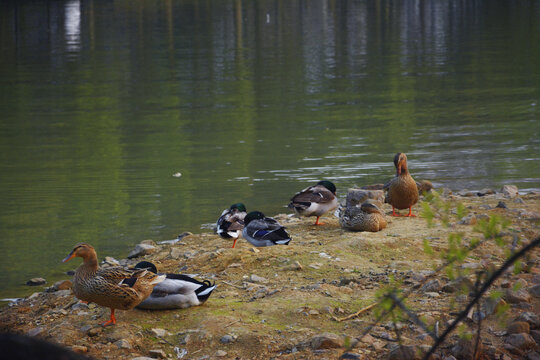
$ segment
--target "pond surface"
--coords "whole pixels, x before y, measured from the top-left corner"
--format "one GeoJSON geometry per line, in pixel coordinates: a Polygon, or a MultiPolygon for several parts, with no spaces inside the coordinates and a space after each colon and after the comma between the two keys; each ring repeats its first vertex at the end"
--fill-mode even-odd
{"type": "Polygon", "coordinates": [[[0,298],[27,295],[34,291],[22,284],[31,277],[42,276],[52,283],[78,264],[60,264],[75,243],[83,241],[95,245],[99,256],[124,257],[141,239],[167,240],[184,231],[201,232],[201,225],[215,222],[223,209],[239,201],[270,216],[280,212],[295,192],[323,178],[334,181],[342,198],[350,186],[385,182],[394,175],[393,156],[397,151],[408,153],[410,171],[416,179],[429,179],[438,187],[479,189],[515,183],[523,192],[540,188],[540,1],[424,1],[236,0],[204,1],[196,0],[38,1],[1,1],[0,6],[0,221],[0,298]]]}

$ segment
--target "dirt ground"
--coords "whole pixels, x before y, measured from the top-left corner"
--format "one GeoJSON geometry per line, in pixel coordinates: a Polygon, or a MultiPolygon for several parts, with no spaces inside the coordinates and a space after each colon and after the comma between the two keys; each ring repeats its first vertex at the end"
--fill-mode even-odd
{"type": "MultiPolygon", "coordinates": [[[[205,305],[182,310],[153,311],[145,310],[117,311],[117,326],[102,328],[99,324],[108,319],[109,310],[100,306],[79,304],[69,290],[38,293],[0,310],[0,330],[30,335],[53,342],[97,359],[133,359],[140,357],[182,359],[355,359],[417,358],[434,341],[418,326],[406,319],[397,323],[402,342],[415,350],[410,356],[396,356],[397,338],[391,318],[374,323],[374,313],[370,310],[348,320],[337,321],[375,302],[377,291],[387,285],[392,277],[402,281],[401,287],[409,294],[406,304],[441,333],[469,300],[466,294],[460,295],[450,289],[451,282],[442,271],[425,281],[435,267],[441,264],[440,253],[448,248],[448,234],[461,233],[465,242],[483,236],[474,230],[476,219],[497,214],[512,222],[502,235],[508,246],[502,248],[487,240],[468,256],[463,267],[470,269],[471,275],[481,269],[498,267],[505,259],[505,251],[516,239],[525,244],[540,236],[540,194],[534,192],[509,199],[498,193],[485,196],[446,196],[452,212],[461,202],[474,217],[471,224],[459,224],[459,219],[452,218],[447,228],[436,218],[431,228],[421,216],[413,218],[387,216],[388,228],[376,233],[344,231],[334,216],[323,217],[323,226],[313,226],[314,218],[298,218],[283,214],[274,217],[286,227],[293,239],[289,245],[257,248],[240,239],[233,250],[232,244],[212,233],[188,235],[175,245],[157,245],[154,253],[122,262],[132,264],[144,259],[154,262],[160,271],[193,274],[200,280],[209,279],[218,286],[205,305]],[[426,239],[435,252],[431,256],[423,251],[426,239]],[[496,207],[502,200],[507,208],[496,207]],[[369,325],[375,325],[362,337],[369,325]]],[[[539,359],[538,286],[540,271],[537,247],[529,256],[524,270],[517,274],[507,273],[490,290],[500,289],[504,299],[497,304],[509,307],[503,320],[486,312],[482,326],[482,357],[488,359],[539,359]],[[515,332],[508,328],[515,318],[529,313],[528,328],[517,332],[529,342],[523,344],[510,335],[515,332]],[[514,292],[524,296],[518,300],[513,299],[514,292]],[[517,282],[521,283],[522,289],[513,286],[517,282]]],[[[440,359],[452,355],[459,359],[467,357],[457,344],[459,338],[456,330],[436,353],[440,359]]],[[[476,331],[473,319],[468,319],[464,324],[476,331]]],[[[386,215],[391,214],[391,208],[385,205],[386,215]]],[[[418,214],[422,207],[418,205],[413,210],[418,214]]],[[[108,254],[98,254],[100,261],[108,254]]]]}

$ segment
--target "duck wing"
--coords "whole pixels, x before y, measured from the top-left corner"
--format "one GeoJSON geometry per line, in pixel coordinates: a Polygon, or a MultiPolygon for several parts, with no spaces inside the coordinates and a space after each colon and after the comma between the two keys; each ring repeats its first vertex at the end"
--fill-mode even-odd
{"type": "Polygon", "coordinates": [[[291,200],[291,205],[296,206],[304,206],[309,207],[311,203],[327,203],[332,201],[335,197],[333,193],[325,187],[320,185],[309,187],[296,194],[291,200]]]}
{"type": "Polygon", "coordinates": [[[266,240],[270,241],[274,243],[279,242],[286,240],[290,240],[290,235],[286,232],[284,227],[280,225],[277,221],[271,218],[266,218],[263,220],[255,220],[249,223],[248,226],[247,233],[252,237],[259,240],[266,240]]]}

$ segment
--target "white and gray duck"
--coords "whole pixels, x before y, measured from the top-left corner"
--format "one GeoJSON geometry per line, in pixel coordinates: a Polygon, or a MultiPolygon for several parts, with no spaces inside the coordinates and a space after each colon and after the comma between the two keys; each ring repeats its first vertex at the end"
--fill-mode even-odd
{"type": "MultiPolygon", "coordinates": [[[[166,279],[155,286],[150,296],[138,305],[138,308],[155,310],[176,309],[182,309],[203,304],[209,297],[216,287],[216,285],[207,280],[199,281],[189,276],[180,274],[166,273],[166,279]]],[[[153,263],[146,261],[141,261],[134,268],[141,269],[146,269],[157,274],[157,268],[153,263]]]]}
{"type": "Polygon", "coordinates": [[[287,245],[291,240],[290,235],[286,232],[285,228],[274,219],[266,216],[261,212],[257,211],[254,211],[247,214],[244,219],[245,226],[242,232],[243,237],[251,244],[257,247],[261,247],[277,245],[287,245]]]}
{"type": "Polygon", "coordinates": [[[314,225],[322,225],[324,224],[319,222],[319,218],[326,213],[335,210],[338,205],[338,200],[336,196],[336,188],[334,184],[327,180],[323,180],[314,185],[302,190],[294,195],[289,204],[288,207],[294,210],[298,215],[306,217],[313,216],[317,217],[316,221],[314,225]]]}
{"type": "Polygon", "coordinates": [[[234,248],[237,241],[242,232],[242,230],[244,227],[244,219],[247,213],[245,205],[242,203],[237,203],[230,206],[230,208],[224,210],[221,215],[217,221],[217,232],[219,236],[225,239],[234,239],[232,248],[234,248]]]}

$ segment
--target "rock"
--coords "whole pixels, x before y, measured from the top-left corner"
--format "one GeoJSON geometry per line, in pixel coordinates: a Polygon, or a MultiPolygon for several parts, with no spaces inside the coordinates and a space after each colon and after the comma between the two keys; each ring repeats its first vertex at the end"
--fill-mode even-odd
{"type": "Polygon", "coordinates": [[[294,263],[284,267],[284,270],[290,270],[295,271],[302,270],[303,268],[303,266],[299,263],[301,262],[295,261],[294,263]]]}
{"type": "Polygon", "coordinates": [[[521,350],[527,350],[536,346],[536,343],[534,339],[528,334],[524,333],[519,333],[521,334],[509,334],[505,340],[505,343],[510,345],[521,350]]]}
{"type": "Polygon", "coordinates": [[[442,285],[439,279],[435,279],[425,283],[422,287],[421,290],[425,292],[437,292],[441,290],[442,285]]]}
{"type": "MultiPolygon", "coordinates": [[[[476,340],[473,336],[473,338],[468,340],[469,339],[462,338],[458,340],[457,344],[452,347],[452,354],[458,359],[470,359],[472,360],[475,352],[476,340]]],[[[477,356],[476,359],[482,358],[482,354],[484,350],[482,341],[479,341],[478,346],[476,353],[477,356]]]]}
{"type": "Polygon", "coordinates": [[[152,328],[151,331],[154,336],[159,337],[163,337],[168,335],[168,332],[166,330],[159,328],[152,328]]]}
{"type": "Polygon", "coordinates": [[[403,345],[397,347],[390,352],[387,357],[388,360],[418,360],[422,359],[421,352],[415,346],[407,345],[403,345]]]}
{"type": "Polygon", "coordinates": [[[129,260],[130,259],[138,257],[145,255],[150,254],[156,251],[156,247],[152,245],[146,244],[141,244],[143,243],[136,245],[135,249],[130,252],[128,256],[129,260]]]}
{"type": "Polygon", "coordinates": [[[384,203],[385,196],[383,190],[372,190],[356,189],[352,188],[348,190],[346,201],[346,208],[353,207],[360,204],[369,199],[372,199],[384,203]]]}
{"type": "Polygon", "coordinates": [[[84,353],[88,352],[88,348],[85,346],[77,345],[73,345],[70,349],[76,353],[84,353]]]}
{"type": "Polygon", "coordinates": [[[463,217],[458,223],[458,224],[463,225],[475,225],[477,222],[476,216],[474,214],[470,214],[468,215],[463,217]]]}
{"type": "Polygon", "coordinates": [[[531,295],[535,297],[540,297],[540,284],[538,284],[531,287],[528,290],[531,295]]]}
{"type": "Polygon", "coordinates": [[[540,360],[540,354],[537,353],[539,352],[533,351],[527,354],[527,360],[540,360]]]}
{"type": "Polygon", "coordinates": [[[222,350],[217,350],[215,354],[216,357],[223,357],[227,356],[227,352],[222,350]]]}
{"type": "Polygon", "coordinates": [[[482,196],[491,195],[495,194],[495,191],[491,189],[487,188],[485,188],[477,192],[477,196],[482,196]]]}
{"type": "Polygon", "coordinates": [[[26,285],[31,286],[37,286],[46,284],[46,280],[43,278],[32,278],[26,282],[26,285]]]}
{"type": "Polygon", "coordinates": [[[527,333],[527,335],[530,331],[530,324],[524,321],[516,321],[518,322],[513,322],[508,325],[507,329],[507,333],[510,334],[527,333]]]}
{"type": "Polygon", "coordinates": [[[259,253],[260,251],[260,250],[254,247],[250,248],[250,251],[254,253],[259,253]]]}
{"type": "Polygon", "coordinates": [[[540,327],[540,318],[537,314],[530,312],[523,312],[513,320],[516,321],[524,321],[528,323],[529,323],[531,329],[536,329],[540,327]]]}
{"type": "Polygon", "coordinates": [[[476,195],[475,193],[467,189],[463,189],[457,193],[458,196],[465,197],[471,197],[476,195]]]}
{"type": "Polygon", "coordinates": [[[223,335],[225,336],[221,337],[220,342],[225,344],[228,343],[232,343],[234,340],[233,336],[229,335],[223,335]]]}
{"type": "Polygon", "coordinates": [[[113,343],[120,349],[131,349],[131,345],[129,341],[125,339],[120,339],[113,343]]]}
{"type": "Polygon", "coordinates": [[[33,337],[38,335],[43,332],[44,329],[40,327],[36,327],[38,328],[33,328],[28,331],[27,334],[28,336],[33,337]]]}
{"type": "Polygon", "coordinates": [[[315,350],[322,349],[337,348],[341,348],[344,344],[344,340],[339,336],[335,334],[329,333],[323,333],[315,336],[310,340],[311,348],[315,350]]]}
{"type": "Polygon", "coordinates": [[[258,276],[254,274],[252,274],[249,279],[250,282],[261,283],[266,283],[269,281],[266,278],[258,276]]]}
{"type": "Polygon", "coordinates": [[[452,293],[456,292],[461,291],[468,293],[470,289],[472,289],[473,285],[471,281],[466,277],[460,277],[450,282],[442,287],[442,291],[448,293],[452,293]]]}
{"type": "Polygon", "coordinates": [[[514,197],[513,203],[519,204],[523,204],[525,203],[522,198],[518,197],[516,197],[515,199],[514,197]]]}
{"type": "Polygon", "coordinates": [[[440,297],[440,294],[436,292],[427,292],[424,294],[428,297],[432,298],[436,298],[440,297]]]}
{"type": "Polygon", "coordinates": [[[156,360],[153,358],[148,357],[140,356],[142,357],[137,357],[130,359],[133,360],[156,360]]]}
{"type": "Polygon", "coordinates": [[[156,358],[163,359],[167,358],[167,356],[165,352],[161,349],[153,349],[149,351],[149,353],[152,358],[156,358]]]}
{"type": "Polygon", "coordinates": [[[347,352],[343,354],[342,354],[339,359],[342,360],[362,360],[366,358],[361,354],[359,354],[347,352]]]}
{"type": "Polygon", "coordinates": [[[501,189],[501,191],[504,196],[509,198],[513,198],[517,196],[518,194],[518,190],[517,186],[513,185],[504,185],[501,189]]]}
{"type": "Polygon", "coordinates": [[[531,298],[530,294],[528,292],[525,288],[527,286],[527,282],[523,279],[519,279],[514,286],[520,286],[519,290],[513,290],[513,287],[505,290],[504,296],[505,300],[509,303],[515,304],[523,302],[530,302],[531,298]]]}
{"type": "Polygon", "coordinates": [[[505,209],[507,208],[506,204],[502,201],[499,201],[499,202],[496,207],[497,208],[501,208],[505,209]]]}
{"type": "Polygon", "coordinates": [[[503,307],[507,305],[506,301],[500,298],[497,298],[487,297],[484,302],[483,305],[483,309],[487,316],[488,316],[497,312],[500,307],[503,307]]]}
{"type": "Polygon", "coordinates": [[[450,355],[446,357],[442,360],[457,360],[454,356],[450,355]]]}

